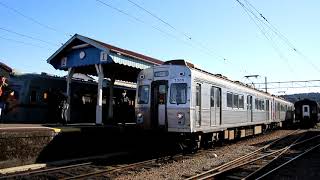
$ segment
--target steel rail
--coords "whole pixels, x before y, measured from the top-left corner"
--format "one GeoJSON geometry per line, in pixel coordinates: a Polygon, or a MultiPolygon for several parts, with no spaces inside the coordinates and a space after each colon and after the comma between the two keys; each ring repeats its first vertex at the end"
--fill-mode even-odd
{"type": "Polygon", "coordinates": [[[268,172],[257,178],[256,179],[258,180],[263,178],[277,170],[288,164],[302,156],[308,153],[313,150],[314,150],[320,146],[320,144],[318,144],[308,149],[304,152],[293,158],[277,167],[273,169],[268,172]]]}
{"type": "Polygon", "coordinates": [[[230,167],[230,166],[247,159],[253,156],[258,152],[264,150],[277,142],[278,142],[288,137],[293,134],[297,133],[298,132],[302,130],[298,129],[280,138],[275,140],[268,144],[260,148],[245,155],[228,162],[224,164],[207,171],[204,172],[188,178],[186,178],[186,180],[199,179],[201,177],[206,175],[207,174],[212,173],[212,172],[221,170],[221,169],[230,167]]]}
{"type": "Polygon", "coordinates": [[[213,174],[210,174],[201,178],[196,178],[199,180],[201,180],[208,179],[226,172],[240,167],[246,165],[264,158],[272,155],[278,152],[281,152],[276,156],[269,162],[262,167],[242,179],[247,179],[251,177],[257,173],[261,170],[266,166],[278,158],[282,155],[288,150],[293,147],[301,144],[312,140],[318,137],[320,137],[320,135],[318,135],[311,138],[309,138],[300,142],[298,142],[302,137],[302,136],[297,139],[291,144],[290,145],[275,151],[275,152],[264,155],[255,159],[251,160],[247,162],[244,162],[235,166],[230,166],[225,169],[217,169],[221,171],[219,171],[213,174]]]}
{"type": "Polygon", "coordinates": [[[83,174],[75,176],[64,178],[60,179],[62,180],[79,179],[92,176],[99,175],[110,172],[114,172],[122,170],[129,169],[135,167],[137,167],[147,165],[155,162],[155,159],[151,159],[153,160],[148,160],[140,162],[130,164],[121,166],[114,169],[112,169],[102,170],[85,174],[83,174]]]}
{"type": "Polygon", "coordinates": [[[0,179],[4,179],[16,177],[21,176],[26,176],[35,174],[39,174],[44,173],[57,171],[66,169],[75,168],[83,166],[91,165],[93,163],[91,162],[85,162],[87,163],[83,163],[71,165],[59,167],[45,169],[33,171],[27,172],[16,174],[14,174],[6,176],[0,177],[0,179]]]}

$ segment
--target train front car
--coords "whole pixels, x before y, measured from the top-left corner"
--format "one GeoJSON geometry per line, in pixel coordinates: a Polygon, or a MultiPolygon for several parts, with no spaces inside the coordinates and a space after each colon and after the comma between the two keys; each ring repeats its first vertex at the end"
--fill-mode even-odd
{"type": "Polygon", "coordinates": [[[164,62],[164,65],[151,67],[140,72],[137,83],[136,108],[136,119],[137,125],[141,127],[145,130],[157,130],[167,132],[190,132],[190,98],[191,76],[191,72],[185,61],[176,60],[164,62]]]}
{"type": "Polygon", "coordinates": [[[294,107],[295,105],[295,117],[298,122],[299,120],[299,122],[302,127],[306,127],[306,128],[314,126],[315,124],[319,122],[319,107],[318,102],[307,99],[303,99],[305,100],[302,100],[295,102],[294,107]]]}

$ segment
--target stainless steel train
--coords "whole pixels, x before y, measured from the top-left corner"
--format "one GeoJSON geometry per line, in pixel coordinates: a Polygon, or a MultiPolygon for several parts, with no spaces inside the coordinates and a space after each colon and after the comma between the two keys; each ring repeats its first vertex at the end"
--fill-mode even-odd
{"type": "Polygon", "coordinates": [[[318,123],[320,119],[320,105],[315,101],[307,99],[305,99],[295,102],[294,107],[295,105],[295,121],[301,125],[299,126],[306,127],[311,127],[318,123]]]}
{"type": "MultiPolygon", "coordinates": [[[[28,74],[12,75],[8,80],[8,87],[2,99],[6,106],[1,116],[0,122],[7,123],[65,123],[64,111],[63,107],[66,102],[66,79],[63,77],[54,76],[43,73],[41,74],[28,74]]],[[[82,75],[81,78],[74,78],[71,84],[72,97],[71,102],[71,121],[66,123],[94,123],[95,121],[97,83],[91,79],[83,80],[82,75]]],[[[135,85],[121,84],[116,82],[114,93],[114,112],[115,118],[119,119],[123,117],[120,112],[119,99],[125,89],[130,100],[134,101],[135,91],[135,85]]],[[[108,88],[107,81],[104,82],[103,107],[103,115],[106,116],[108,107],[107,106],[107,98],[108,88]]],[[[125,121],[134,122],[134,108],[133,103],[128,108],[126,112],[131,113],[125,121]]],[[[104,122],[107,123],[116,123],[114,122],[104,122]]]]}
{"type": "Polygon", "coordinates": [[[166,62],[162,65],[149,68],[141,71],[138,76],[137,85],[136,104],[135,108],[137,125],[144,130],[155,130],[178,134],[184,137],[183,145],[198,147],[202,144],[207,145],[219,139],[233,139],[261,133],[265,129],[280,125],[287,119],[293,118],[291,113],[286,113],[293,110],[293,104],[283,99],[255,89],[236,81],[232,81],[219,74],[212,74],[197,68],[183,60],[174,60],[166,62]]]}

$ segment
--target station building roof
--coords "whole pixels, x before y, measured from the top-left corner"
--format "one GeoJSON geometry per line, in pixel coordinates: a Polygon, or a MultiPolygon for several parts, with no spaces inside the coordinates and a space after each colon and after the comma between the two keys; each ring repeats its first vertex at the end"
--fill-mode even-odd
{"type": "Polygon", "coordinates": [[[12,74],[13,69],[12,71],[12,68],[11,68],[7,65],[1,62],[0,63],[0,76],[4,77],[8,77],[11,72],[12,74]]]}
{"type": "Polygon", "coordinates": [[[47,62],[51,64],[55,69],[64,70],[68,70],[68,68],[74,68],[75,73],[80,73],[92,75],[97,75],[95,65],[101,64],[103,66],[105,78],[106,77],[114,76],[116,80],[135,82],[138,74],[141,70],[152,66],[159,65],[163,63],[161,60],[128,50],[117,47],[103,42],[86,37],[81,35],[76,34],[72,37],[61,47],[51,56],[48,58],[47,62]]]}

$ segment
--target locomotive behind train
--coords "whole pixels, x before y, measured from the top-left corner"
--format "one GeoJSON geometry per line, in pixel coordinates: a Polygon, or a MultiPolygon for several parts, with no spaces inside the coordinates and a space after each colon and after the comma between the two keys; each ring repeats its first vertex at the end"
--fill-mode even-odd
{"type": "Polygon", "coordinates": [[[162,65],[149,68],[141,71],[138,77],[137,83],[136,106],[136,118],[137,126],[145,130],[154,130],[177,134],[183,137],[181,142],[182,146],[188,146],[197,148],[201,144],[207,145],[219,139],[233,139],[261,133],[263,130],[277,126],[281,126],[284,121],[293,117],[290,113],[293,109],[293,104],[283,99],[252,88],[239,82],[232,81],[220,75],[206,72],[183,60],[173,60],[166,62],[162,65]]]}
{"type": "MultiPolygon", "coordinates": [[[[8,80],[8,86],[5,93],[3,94],[2,99],[6,106],[1,116],[1,122],[10,123],[66,123],[65,113],[66,94],[66,79],[62,77],[52,76],[45,73],[40,74],[23,74],[10,76],[8,80]]],[[[74,79],[71,84],[72,95],[71,102],[71,121],[67,123],[91,123],[95,122],[96,98],[97,90],[97,83],[91,80],[74,79]]],[[[125,90],[129,99],[134,100],[135,92],[135,86],[124,83],[119,83],[114,86],[114,114],[116,119],[123,119],[123,115],[119,111],[121,105],[120,98],[125,90]]],[[[129,115],[125,117],[126,122],[134,122],[134,108],[133,103],[128,102],[127,111],[129,115]]],[[[104,82],[103,108],[105,117],[108,109],[107,104],[108,83],[104,82]]],[[[104,122],[107,123],[116,123],[114,122],[104,122]]]]}
{"type": "Polygon", "coordinates": [[[319,114],[320,112],[320,108],[319,104],[315,101],[307,99],[305,99],[295,102],[294,107],[295,105],[295,118],[298,123],[303,127],[311,127],[318,123],[320,118],[319,114]]]}

